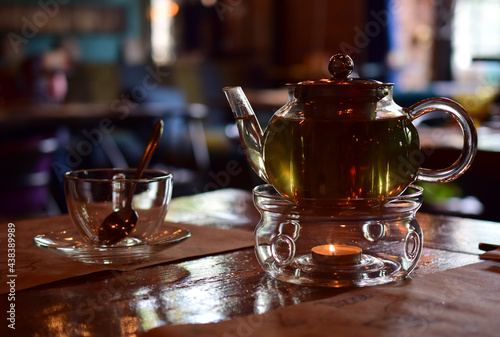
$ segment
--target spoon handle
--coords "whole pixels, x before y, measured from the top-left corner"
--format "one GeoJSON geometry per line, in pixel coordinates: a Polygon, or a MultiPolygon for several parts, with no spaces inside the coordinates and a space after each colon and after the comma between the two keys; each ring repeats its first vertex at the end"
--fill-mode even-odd
{"type": "Polygon", "coordinates": [[[144,170],[147,166],[156,147],[163,132],[163,121],[159,120],[155,125],[154,129],[148,142],[147,146],[134,176],[135,179],[139,179],[142,175],[144,170]]]}
{"type": "MultiPolygon", "coordinates": [[[[144,171],[147,166],[163,132],[163,121],[159,120],[155,125],[154,129],[148,142],[144,153],[134,175],[134,179],[140,179],[144,171]]],[[[135,188],[135,184],[133,182],[130,187],[129,194],[125,204],[130,207],[132,203],[132,199],[134,192],[135,188]]]]}

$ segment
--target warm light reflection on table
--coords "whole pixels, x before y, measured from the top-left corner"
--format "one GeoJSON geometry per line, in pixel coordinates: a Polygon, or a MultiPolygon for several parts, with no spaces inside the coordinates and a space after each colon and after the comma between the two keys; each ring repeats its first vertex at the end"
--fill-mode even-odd
{"type": "MultiPolygon", "coordinates": [[[[126,272],[100,272],[47,284],[16,292],[16,301],[19,311],[17,332],[23,336],[89,336],[138,335],[156,326],[167,325],[206,323],[236,318],[255,313],[265,313],[281,307],[334,296],[353,290],[301,286],[284,283],[268,277],[257,262],[253,247],[240,250],[157,265],[126,272]]],[[[412,277],[418,277],[479,261],[477,244],[500,237],[500,224],[476,220],[435,216],[417,213],[417,218],[424,231],[424,246],[419,264],[412,277]]],[[[251,194],[243,191],[228,190],[211,194],[210,199],[218,212],[208,209],[200,222],[209,226],[231,226],[231,221],[224,218],[217,218],[216,214],[225,212],[234,216],[240,214],[240,219],[248,220],[237,222],[232,227],[252,231],[260,217],[252,203],[251,194]]],[[[196,196],[180,202],[178,210],[182,209],[189,213],[194,211],[197,217],[204,211],[197,207],[196,196]]]]}

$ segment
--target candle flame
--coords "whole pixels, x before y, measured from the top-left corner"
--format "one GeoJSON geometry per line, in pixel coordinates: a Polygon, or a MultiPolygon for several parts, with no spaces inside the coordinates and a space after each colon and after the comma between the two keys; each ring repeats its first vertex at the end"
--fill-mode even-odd
{"type": "Polygon", "coordinates": [[[331,255],[335,254],[335,252],[336,250],[334,245],[332,244],[329,245],[329,250],[330,254],[333,254],[331,255]]]}

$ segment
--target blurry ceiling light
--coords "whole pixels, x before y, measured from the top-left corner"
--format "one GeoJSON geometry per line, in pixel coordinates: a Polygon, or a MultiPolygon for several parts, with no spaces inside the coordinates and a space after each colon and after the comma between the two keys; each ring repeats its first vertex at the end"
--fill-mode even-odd
{"type": "Polygon", "coordinates": [[[170,16],[174,16],[178,13],[179,9],[179,5],[175,2],[174,1],[170,1],[170,16]]]}
{"type": "Polygon", "coordinates": [[[179,5],[175,1],[167,0],[152,0],[150,10],[149,16],[151,21],[162,21],[166,18],[175,16],[179,10],[179,5]]]}
{"type": "Polygon", "coordinates": [[[160,65],[165,65],[171,63],[174,58],[173,51],[174,43],[171,32],[173,17],[179,12],[179,6],[175,1],[167,0],[151,0],[150,16],[151,20],[151,34],[152,56],[154,62],[160,65]]]}

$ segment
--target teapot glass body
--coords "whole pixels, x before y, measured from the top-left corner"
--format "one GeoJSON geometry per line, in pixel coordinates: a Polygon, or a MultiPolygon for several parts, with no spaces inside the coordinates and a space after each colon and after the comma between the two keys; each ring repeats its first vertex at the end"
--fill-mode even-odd
{"type": "Polygon", "coordinates": [[[281,195],[299,204],[325,206],[348,204],[355,200],[364,199],[370,204],[384,203],[386,199],[400,194],[412,182],[416,180],[420,163],[420,147],[418,133],[407,113],[392,101],[392,86],[388,91],[387,96],[377,102],[363,101],[314,102],[299,100],[294,94],[297,88],[289,87],[290,98],[288,103],[275,113],[265,131],[262,144],[263,165],[269,181],[281,195]],[[359,113],[352,113],[352,109],[357,109],[359,113]]]}

